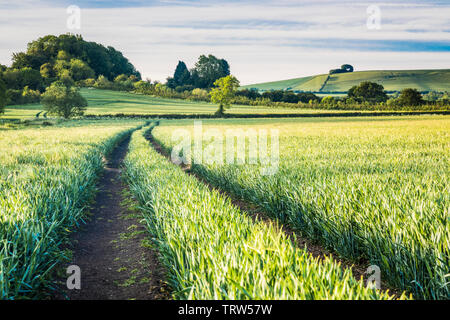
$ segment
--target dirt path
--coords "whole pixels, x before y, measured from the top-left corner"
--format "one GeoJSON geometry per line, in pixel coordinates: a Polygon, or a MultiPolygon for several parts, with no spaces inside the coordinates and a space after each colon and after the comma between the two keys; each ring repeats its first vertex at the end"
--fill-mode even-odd
{"type": "Polygon", "coordinates": [[[127,299],[168,299],[168,288],[163,284],[164,271],[159,263],[155,252],[151,249],[148,234],[145,228],[140,222],[141,217],[139,213],[133,209],[134,203],[128,190],[122,181],[120,168],[128,149],[130,136],[117,146],[107,160],[104,168],[104,172],[98,183],[98,191],[91,211],[92,218],[83,229],[75,233],[71,239],[73,254],[72,261],[67,265],[78,265],[81,270],[81,290],[70,290],[65,286],[66,278],[62,278],[59,285],[60,291],[53,299],[60,299],[91,300],[106,299],[122,300],[127,299]]]}
{"type": "MultiPolygon", "coordinates": [[[[288,225],[281,225],[276,221],[275,221],[261,208],[256,205],[240,199],[236,196],[216,186],[211,185],[205,178],[191,171],[190,166],[182,164],[180,166],[186,174],[193,176],[202,183],[208,186],[209,190],[215,190],[225,197],[229,198],[234,205],[249,216],[255,221],[262,221],[266,223],[275,223],[290,239],[295,240],[296,247],[303,249],[305,248],[315,258],[323,259],[327,256],[332,256],[334,260],[338,261],[344,268],[350,268],[354,277],[357,279],[363,278],[365,283],[367,281],[368,275],[366,271],[370,264],[367,261],[358,263],[354,263],[346,259],[342,258],[336,254],[328,250],[319,244],[315,243],[304,237],[303,237],[291,227],[288,225]]],[[[157,152],[164,156],[170,161],[170,156],[166,151],[153,137],[151,133],[147,133],[146,138],[157,152]]],[[[390,293],[398,297],[401,295],[401,291],[388,285],[383,281],[381,281],[381,290],[389,290],[390,293]]]]}

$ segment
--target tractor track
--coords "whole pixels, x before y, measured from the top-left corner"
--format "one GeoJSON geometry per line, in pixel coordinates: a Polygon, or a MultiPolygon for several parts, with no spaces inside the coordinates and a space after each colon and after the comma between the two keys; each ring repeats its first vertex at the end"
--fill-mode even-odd
{"type": "Polygon", "coordinates": [[[66,276],[60,278],[56,285],[57,291],[51,298],[57,300],[127,300],[134,299],[141,300],[170,299],[169,290],[164,282],[165,272],[158,259],[157,253],[150,247],[148,233],[141,221],[142,217],[139,212],[134,209],[134,204],[127,187],[122,180],[121,173],[121,167],[128,150],[130,135],[116,146],[105,162],[103,172],[98,181],[98,190],[91,208],[91,220],[71,237],[69,249],[74,253],[70,262],[61,266],[64,270],[70,265],[78,265],[81,270],[81,290],[73,289],[69,290],[66,285],[66,276]]]}

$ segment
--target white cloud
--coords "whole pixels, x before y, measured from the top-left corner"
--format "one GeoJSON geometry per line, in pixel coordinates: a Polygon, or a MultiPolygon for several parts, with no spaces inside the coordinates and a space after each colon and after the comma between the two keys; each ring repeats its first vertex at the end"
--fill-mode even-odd
{"type": "Polygon", "coordinates": [[[275,3],[245,4],[184,5],[180,4],[133,8],[81,8],[81,30],[67,30],[66,25],[67,14],[65,8],[28,0],[24,5],[12,7],[10,1],[0,1],[1,14],[0,21],[0,63],[9,64],[12,52],[24,51],[28,42],[46,34],[79,33],[87,40],[113,46],[124,53],[143,75],[154,80],[163,80],[172,73],[178,60],[183,60],[191,67],[200,54],[211,53],[228,60],[233,73],[244,83],[267,81],[320,73],[345,63],[352,63],[359,69],[383,69],[446,68],[450,59],[450,49],[445,52],[397,52],[360,50],[353,44],[351,48],[344,48],[348,41],[372,40],[385,41],[450,41],[450,6],[438,6],[402,1],[397,4],[381,3],[382,29],[378,31],[366,29],[367,3],[348,1],[287,1],[275,3]],[[343,47],[335,50],[329,46],[343,40],[343,47]]]}

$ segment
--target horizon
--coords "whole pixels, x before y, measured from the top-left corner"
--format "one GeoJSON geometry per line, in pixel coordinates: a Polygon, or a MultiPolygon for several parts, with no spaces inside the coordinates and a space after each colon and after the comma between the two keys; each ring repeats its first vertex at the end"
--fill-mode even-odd
{"type": "Polygon", "coordinates": [[[281,1],[274,4],[269,1],[258,2],[250,1],[226,3],[199,1],[57,1],[50,0],[28,1],[18,4],[8,0],[0,0],[0,9],[3,13],[0,28],[0,64],[10,65],[13,52],[25,51],[28,43],[48,34],[57,35],[67,33],[80,34],[87,41],[94,41],[121,51],[145,78],[163,82],[173,74],[178,60],[183,60],[191,69],[200,54],[212,54],[229,62],[233,74],[245,85],[323,74],[346,63],[352,64],[356,71],[449,69],[450,53],[450,4],[444,1],[400,1],[394,4],[345,1],[281,1]],[[81,10],[81,29],[69,29],[66,22],[69,15],[66,8],[70,5],[77,5],[81,10]],[[9,36],[14,29],[14,37],[9,36]]]}

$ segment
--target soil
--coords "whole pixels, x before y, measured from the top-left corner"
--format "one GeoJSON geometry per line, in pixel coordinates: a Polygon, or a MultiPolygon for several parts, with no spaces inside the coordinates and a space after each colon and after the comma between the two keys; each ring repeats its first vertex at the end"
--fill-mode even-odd
{"type": "Polygon", "coordinates": [[[105,162],[104,171],[98,182],[98,190],[91,211],[92,219],[80,230],[74,233],[71,239],[73,255],[71,260],[66,266],[62,266],[64,270],[70,265],[78,265],[81,270],[81,290],[74,289],[69,290],[66,285],[68,275],[64,275],[56,286],[60,290],[51,298],[56,299],[87,300],[125,300],[170,299],[169,291],[164,281],[165,271],[158,261],[157,252],[152,248],[148,232],[142,222],[142,216],[134,209],[135,203],[121,177],[121,166],[127,152],[130,136],[116,147],[105,162]]]}

